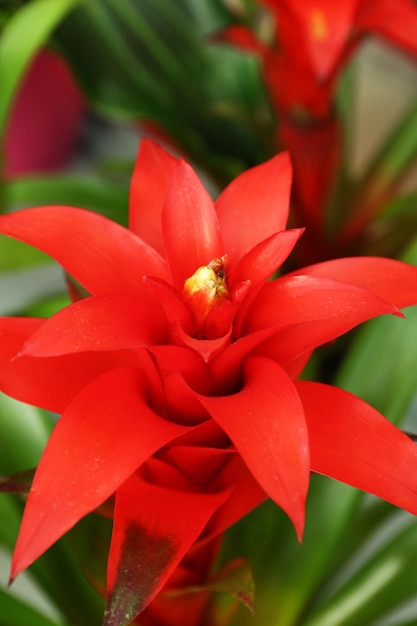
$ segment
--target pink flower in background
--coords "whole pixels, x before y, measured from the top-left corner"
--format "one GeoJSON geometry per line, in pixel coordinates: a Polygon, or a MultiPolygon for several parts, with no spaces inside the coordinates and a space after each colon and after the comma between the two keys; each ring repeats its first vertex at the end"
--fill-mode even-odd
{"type": "Polygon", "coordinates": [[[44,49],[34,59],[23,80],[12,108],[6,131],[5,144],[5,171],[7,176],[12,176],[56,170],[65,165],[73,154],[85,108],[83,97],[65,61],[55,53],[44,49]]]}

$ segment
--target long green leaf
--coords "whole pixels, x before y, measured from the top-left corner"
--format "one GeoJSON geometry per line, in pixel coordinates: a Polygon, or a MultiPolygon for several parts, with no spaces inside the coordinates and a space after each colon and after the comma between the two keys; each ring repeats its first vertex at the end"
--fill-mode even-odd
{"type": "Polygon", "coordinates": [[[389,611],[416,594],[417,588],[417,571],[415,567],[415,548],[417,537],[417,524],[413,522],[405,528],[401,528],[396,532],[394,537],[379,546],[377,552],[368,559],[334,595],[307,619],[303,622],[304,626],[365,626],[369,626],[373,621],[382,617],[389,611]]]}
{"type": "Polygon", "coordinates": [[[109,181],[95,176],[84,176],[72,174],[41,176],[16,179],[5,184],[5,195],[8,206],[29,206],[53,204],[60,204],[76,206],[96,211],[122,224],[127,226],[128,186],[109,181]]]}
{"type": "Polygon", "coordinates": [[[17,598],[4,590],[0,589],[0,626],[21,626],[25,625],[29,626],[57,626],[57,622],[54,622],[17,598]]]}
{"type": "Polygon", "coordinates": [[[0,137],[2,136],[10,107],[22,76],[32,57],[39,47],[48,40],[49,36],[57,25],[79,0],[35,0],[24,6],[11,17],[3,29],[0,39],[0,137]]]}
{"type": "Polygon", "coordinates": [[[0,474],[7,475],[36,466],[52,428],[52,420],[43,412],[28,405],[20,403],[0,393],[0,474]]]}

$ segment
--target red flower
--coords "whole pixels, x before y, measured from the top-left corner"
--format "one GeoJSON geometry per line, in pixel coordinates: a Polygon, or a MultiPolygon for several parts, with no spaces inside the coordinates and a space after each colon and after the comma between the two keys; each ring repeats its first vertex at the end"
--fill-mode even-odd
{"type": "Polygon", "coordinates": [[[417,41],[415,35],[417,27],[417,9],[413,0],[341,0],[336,3],[331,0],[259,0],[259,4],[269,8],[275,20],[274,31],[271,41],[263,41],[249,27],[231,26],[224,33],[225,38],[250,51],[257,52],[262,56],[266,82],[278,110],[282,113],[295,112],[299,109],[316,119],[327,117],[333,104],[335,83],[340,71],[365,36],[370,34],[379,36],[413,55],[417,55],[417,41]]]}
{"type": "Polygon", "coordinates": [[[47,50],[42,50],[35,58],[23,81],[12,109],[5,136],[5,167],[7,176],[15,176],[21,174],[54,170],[64,165],[73,151],[84,113],[85,103],[72,75],[61,57],[47,50]]]}
{"type": "Polygon", "coordinates": [[[158,593],[192,546],[197,550],[269,496],[287,512],[301,539],[310,470],[322,473],[371,492],[417,514],[417,447],[366,403],[344,391],[318,383],[295,381],[313,350],[369,318],[386,313],[399,315],[399,308],[417,302],[417,269],[392,259],[355,258],[326,262],[268,281],[290,253],[303,230],[286,230],[292,167],[285,153],[241,175],[227,187],[214,204],[188,163],[175,159],[150,141],[143,141],[132,179],[130,200],[130,231],[90,211],[64,206],[35,208],[0,217],[0,232],[35,246],[52,256],[90,293],[48,319],[4,318],[0,321],[0,388],[11,396],[62,414],[41,458],[26,505],[12,564],[12,578],[29,565],[81,518],[115,494],[113,534],[109,557],[107,625],[123,624],[135,617],[158,593]]]}
{"type": "MultiPolygon", "coordinates": [[[[246,26],[232,25],[223,32],[222,38],[260,56],[265,83],[277,112],[277,137],[279,145],[290,151],[295,173],[294,184],[294,211],[297,223],[308,227],[307,237],[315,248],[315,256],[304,250],[304,257],[316,259],[332,256],[327,252],[328,239],[324,234],[324,211],[340,162],[342,134],[334,109],[337,81],[342,70],[365,36],[370,34],[379,36],[413,55],[417,56],[417,7],[413,0],[272,0],[259,0],[259,4],[269,8],[273,20],[272,35],[267,42],[246,26]],[[323,257],[318,256],[318,249],[322,251],[323,257]]],[[[306,237],[303,247],[308,248],[309,244],[306,237]]]]}

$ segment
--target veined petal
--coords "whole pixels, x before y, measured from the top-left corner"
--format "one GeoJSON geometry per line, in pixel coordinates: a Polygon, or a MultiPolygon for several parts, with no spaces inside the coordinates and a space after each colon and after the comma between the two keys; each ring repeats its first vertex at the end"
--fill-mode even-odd
{"type": "Polygon", "coordinates": [[[302,405],[292,381],[280,366],[274,362],[263,358],[248,358],[243,365],[243,379],[241,391],[233,395],[213,397],[198,395],[200,402],[230,438],[250,470],[268,496],[276,502],[288,515],[293,523],[299,538],[301,538],[304,524],[305,502],[309,481],[309,463],[308,440],[302,405]]]}
{"type": "Polygon", "coordinates": [[[181,290],[186,279],[193,275],[198,267],[206,265],[215,258],[222,256],[223,252],[218,221],[213,202],[194,171],[185,161],[180,160],[175,169],[168,188],[166,199],[162,212],[162,223],[166,254],[168,260],[174,286],[181,290]]]}
{"type": "Polygon", "coordinates": [[[52,257],[59,263],[92,294],[96,295],[104,293],[143,293],[144,288],[142,278],[146,273],[166,280],[167,274],[165,262],[157,252],[133,233],[120,225],[96,213],[72,207],[62,206],[46,206],[20,210],[0,217],[0,233],[20,240],[41,250],[52,257]]]}
{"type": "Polygon", "coordinates": [[[304,275],[334,279],[353,284],[368,290],[400,308],[417,304],[417,267],[394,259],[375,257],[350,257],[327,261],[306,267],[291,273],[289,276],[304,275]]]}
{"type": "Polygon", "coordinates": [[[205,494],[169,489],[147,483],[135,474],[117,491],[113,532],[108,564],[108,595],[104,626],[123,626],[129,624],[152,600],[173,572],[183,556],[196,540],[212,515],[228,496],[228,492],[205,494]]]}
{"type": "Polygon", "coordinates": [[[417,515],[417,447],[409,438],[372,407],[359,398],[341,389],[318,383],[299,381],[296,386],[305,410],[310,442],[311,462],[312,470],[331,477],[373,494],[417,515]]]}
{"type": "Polygon", "coordinates": [[[23,355],[43,357],[63,355],[77,352],[131,349],[165,342],[167,338],[167,329],[164,315],[150,300],[119,294],[88,297],[66,307],[47,320],[33,333],[25,344],[22,351],[23,355]]]}
{"type": "Polygon", "coordinates": [[[178,160],[152,140],[144,138],[141,142],[130,185],[129,200],[129,228],[156,250],[163,256],[165,252],[162,231],[162,225],[161,221],[162,209],[165,199],[168,183],[178,160]]]}
{"type": "Polygon", "coordinates": [[[0,318],[0,390],[16,399],[60,414],[81,390],[85,387],[94,379],[110,369],[135,363],[135,356],[129,351],[108,352],[99,354],[89,353],[67,355],[62,357],[48,358],[17,357],[26,341],[39,327],[45,323],[45,319],[29,318],[0,318]]]}
{"type": "Polygon", "coordinates": [[[247,253],[243,257],[238,263],[236,267],[231,269],[229,281],[231,285],[244,281],[250,281],[252,287],[256,287],[261,283],[267,280],[272,274],[278,270],[281,265],[287,258],[293,249],[297,241],[305,230],[303,229],[290,229],[275,234],[258,244],[247,253]]]}
{"type": "Polygon", "coordinates": [[[232,268],[239,260],[260,242],[285,229],[288,217],[292,170],[290,159],[287,153],[280,153],[268,161],[246,171],[233,180],[222,193],[215,204],[221,228],[224,249],[230,256],[232,268]]]}
{"type": "Polygon", "coordinates": [[[184,432],[186,428],[162,419],[146,405],[146,383],[138,370],[129,366],[110,371],[92,382],[70,405],[58,422],[48,442],[39,464],[26,505],[12,563],[12,579],[27,567],[78,521],[101,504],[145,461],[162,446],[184,432]]]}

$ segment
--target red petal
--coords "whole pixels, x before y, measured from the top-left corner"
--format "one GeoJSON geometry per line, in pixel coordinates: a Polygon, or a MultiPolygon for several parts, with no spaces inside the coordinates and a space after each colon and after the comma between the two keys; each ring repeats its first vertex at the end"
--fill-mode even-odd
{"type": "Polygon", "coordinates": [[[246,27],[239,25],[231,25],[215,33],[211,38],[215,41],[223,42],[228,42],[235,45],[245,51],[259,53],[264,53],[265,49],[265,45],[260,42],[255,36],[252,30],[246,27]]]}
{"type": "Polygon", "coordinates": [[[131,364],[134,360],[134,355],[126,351],[90,354],[71,355],[54,358],[46,358],[16,357],[21,351],[24,343],[39,326],[45,323],[45,319],[25,318],[0,318],[0,389],[5,393],[21,401],[59,413],[63,411],[78,393],[95,378],[108,370],[127,364],[131,364]]]}
{"type": "Polygon", "coordinates": [[[244,325],[244,332],[249,333],[266,328],[282,328],[301,323],[320,320],[326,320],[350,315],[355,316],[357,312],[362,310],[365,303],[365,310],[387,313],[398,312],[397,308],[362,288],[354,285],[327,278],[299,275],[287,275],[267,283],[259,292],[247,314],[244,325]]]}
{"type": "Polygon", "coordinates": [[[267,280],[272,274],[278,270],[281,265],[287,258],[293,249],[297,241],[303,233],[303,229],[293,229],[280,232],[273,235],[260,243],[250,250],[238,263],[236,267],[231,270],[229,283],[233,285],[243,281],[250,280],[252,288],[267,280]]]}
{"type": "Polygon", "coordinates": [[[162,234],[162,226],[161,221],[162,207],[165,199],[168,183],[178,161],[155,142],[148,139],[142,139],[131,180],[129,198],[129,228],[149,244],[163,256],[165,252],[162,234]]]}
{"type": "Polygon", "coordinates": [[[241,458],[235,453],[230,459],[226,466],[221,470],[216,480],[213,484],[213,488],[217,489],[226,487],[232,484],[233,490],[230,496],[227,500],[215,513],[204,530],[203,537],[204,540],[217,536],[225,531],[255,508],[261,504],[266,498],[265,492],[253,476],[241,458]]]}
{"type": "Polygon", "coordinates": [[[166,327],[165,318],[161,311],[148,300],[119,294],[88,297],[63,309],[50,318],[31,336],[24,346],[22,353],[25,355],[47,357],[79,352],[130,349],[166,342],[166,327]]]}
{"type": "Polygon", "coordinates": [[[260,331],[252,333],[232,343],[223,350],[218,357],[214,359],[210,367],[212,375],[214,388],[216,395],[227,395],[236,391],[240,375],[241,365],[245,357],[257,347],[257,346],[276,333],[275,329],[265,329],[260,331]]]}
{"type": "Polygon", "coordinates": [[[56,170],[65,166],[75,150],[78,136],[82,126],[85,104],[81,91],[68,65],[62,56],[51,50],[42,49],[36,55],[28,68],[20,85],[11,109],[5,134],[5,168],[7,176],[31,174],[56,170]]]}
{"type": "Polygon", "coordinates": [[[186,279],[194,274],[197,268],[207,264],[215,258],[222,256],[223,252],[218,221],[213,202],[194,171],[185,161],[181,160],[176,167],[169,186],[165,203],[162,214],[163,231],[166,253],[171,271],[173,283],[176,288],[181,290],[186,279]]]}
{"type": "Polygon", "coordinates": [[[285,229],[288,216],[292,170],[288,153],[281,153],[264,163],[244,172],[233,181],[222,193],[216,202],[216,208],[219,218],[225,251],[230,255],[232,268],[247,253],[258,244],[273,235],[285,229]]]}
{"type": "Polygon", "coordinates": [[[360,2],[358,13],[355,23],[356,29],[381,35],[398,46],[402,47],[413,55],[417,55],[417,42],[416,38],[417,20],[417,11],[415,3],[411,0],[367,0],[367,2],[360,2]]]}
{"type": "Polygon", "coordinates": [[[79,520],[101,504],[145,461],[158,449],[187,429],[160,418],[146,404],[146,383],[135,368],[121,368],[109,372],[97,379],[78,396],[59,420],[42,455],[27,502],[13,558],[12,571],[13,579],[27,567],[79,520]]]}
{"type": "Polygon", "coordinates": [[[304,40],[310,55],[310,59],[318,78],[323,78],[332,72],[338,61],[349,37],[358,0],[339,0],[335,4],[334,0],[291,0],[286,3],[290,5],[290,10],[295,14],[298,21],[298,32],[292,32],[292,44],[296,45],[297,39],[304,40]]]}
{"type": "Polygon", "coordinates": [[[292,381],[278,364],[267,359],[259,358],[248,358],[243,365],[243,377],[242,390],[233,395],[220,397],[197,396],[201,403],[230,438],[252,473],[266,493],[270,497],[287,513],[294,525],[298,536],[301,537],[304,524],[304,509],[309,480],[309,460],[307,432],[301,403],[292,381]]]}
{"type": "Polygon", "coordinates": [[[173,572],[186,552],[193,544],[214,512],[228,496],[227,492],[212,494],[204,494],[174,490],[147,483],[135,474],[117,491],[113,534],[108,565],[108,598],[104,626],[121,626],[129,624],[152,600],[173,572]]]}
{"type": "Polygon", "coordinates": [[[352,257],[336,259],[313,265],[295,271],[290,275],[306,275],[318,277],[331,278],[353,284],[368,290],[400,308],[417,304],[417,267],[408,264],[397,260],[377,257],[352,257]]]}
{"type": "Polygon", "coordinates": [[[299,381],[296,385],[304,407],[309,431],[312,470],[326,475],[376,495],[412,513],[417,515],[417,447],[410,439],[373,408],[362,400],[343,390],[323,384],[299,381]]]}
{"type": "Polygon", "coordinates": [[[55,259],[92,294],[99,294],[112,292],[121,293],[125,292],[142,293],[144,288],[142,278],[146,273],[167,279],[165,263],[158,253],[131,232],[114,222],[96,213],[67,206],[48,206],[21,210],[0,217],[0,232],[20,240],[41,250],[55,259]]]}
{"type": "Polygon", "coordinates": [[[367,290],[342,282],[307,276],[286,276],[265,285],[259,293],[245,319],[244,332],[248,334],[267,328],[275,327],[277,331],[276,337],[266,340],[260,353],[282,363],[286,363],[319,345],[336,338],[359,324],[376,316],[389,313],[397,315],[398,309],[367,290]]]}

